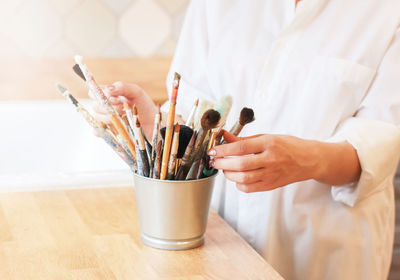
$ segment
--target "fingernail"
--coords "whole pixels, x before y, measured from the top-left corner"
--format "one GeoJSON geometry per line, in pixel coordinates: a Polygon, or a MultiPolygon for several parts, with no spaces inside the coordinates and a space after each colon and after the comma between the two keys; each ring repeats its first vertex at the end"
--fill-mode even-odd
{"type": "Polygon", "coordinates": [[[213,156],[217,155],[216,154],[216,151],[213,149],[212,149],[208,151],[208,155],[213,156]]]}
{"type": "Polygon", "coordinates": [[[210,160],[209,162],[209,166],[213,167],[214,165],[214,160],[210,160]]]}

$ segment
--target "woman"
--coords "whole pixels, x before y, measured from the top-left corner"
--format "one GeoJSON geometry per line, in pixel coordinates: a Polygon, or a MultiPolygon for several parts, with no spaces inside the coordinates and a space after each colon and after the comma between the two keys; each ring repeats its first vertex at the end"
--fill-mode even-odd
{"type": "MultiPolygon", "coordinates": [[[[365,1],[361,0],[304,0],[296,5],[295,1],[195,0],[190,4],[166,86],[171,90],[172,74],[176,71],[182,75],[177,109],[185,120],[191,105],[197,97],[215,102],[221,95],[232,94],[233,106],[226,127],[233,125],[243,105],[255,110],[256,121],[243,131],[249,137],[237,138],[228,134],[224,135],[229,144],[219,146],[208,153],[215,157],[211,164],[222,171],[227,180],[220,176],[213,198],[213,207],[286,279],[386,279],[391,259],[394,225],[394,200],[392,180],[400,153],[400,48],[400,1],[378,0],[365,1]]],[[[132,103],[136,103],[143,118],[147,120],[146,131],[150,131],[155,109],[154,104],[138,86],[116,83],[107,89],[117,107],[122,107],[117,96],[124,96],[132,103]]]]}

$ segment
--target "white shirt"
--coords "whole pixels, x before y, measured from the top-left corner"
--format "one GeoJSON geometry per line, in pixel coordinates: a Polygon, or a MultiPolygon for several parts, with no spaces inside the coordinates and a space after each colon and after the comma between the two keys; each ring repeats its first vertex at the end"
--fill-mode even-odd
{"type": "Polygon", "coordinates": [[[263,133],[284,134],[324,141],[349,141],[357,151],[362,169],[360,180],[349,186],[330,186],[311,180],[292,184],[272,191],[247,194],[237,190],[234,183],[226,181],[221,174],[215,186],[212,205],[227,222],[244,238],[286,279],[386,279],[391,260],[394,226],[394,198],[392,181],[400,153],[400,51],[400,0],[304,0],[295,9],[295,0],[194,0],[189,7],[167,83],[170,90],[173,71],[182,75],[176,110],[185,117],[197,97],[216,102],[220,96],[230,94],[233,98],[233,106],[227,122],[228,129],[237,119],[242,106],[254,108],[256,121],[245,128],[242,135],[263,133]]]}

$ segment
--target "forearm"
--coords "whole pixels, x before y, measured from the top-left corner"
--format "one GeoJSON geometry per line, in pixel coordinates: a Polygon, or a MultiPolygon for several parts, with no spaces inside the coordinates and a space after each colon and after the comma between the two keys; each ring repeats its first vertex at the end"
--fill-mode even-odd
{"type": "Polygon", "coordinates": [[[347,142],[331,143],[316,141],[312,141],[316,143],[313,150],[313,155],[318,164],[313,173],[313,179],[326,184],[339,186],[353,182],[358,181],[361,171],[360,164],[357,153],[353,146],[347,142]]]}

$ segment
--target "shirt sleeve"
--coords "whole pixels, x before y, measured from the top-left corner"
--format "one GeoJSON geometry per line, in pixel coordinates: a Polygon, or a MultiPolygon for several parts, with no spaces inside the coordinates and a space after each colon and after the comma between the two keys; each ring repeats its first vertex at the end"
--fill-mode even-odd
{"type": "MultiPolygon", "coordinates": [[[[198,97],[202,103],[202,100],[214,102],[216,98],[210,89],[207,75],[208,41],[207,10],[207,1],[203,0],[192,0],[188,6],[177,47],[167,79],[166,84],[169,96],[171,93],[173,77],[175,72],[179,73],[181,76],[176,108],[176,112],[186,119],[190,111],[193,104],[198,97]]],[[[162,107],[163,112],[168,111],[169,105],[167,101],[162,107]]]]}
{"type": "Polygon", "coordinates": [[[331,193],[334,200],[342,202],[350,206],[354,206],[358,202],[392,184],[393,177],[395,173],[400,154],[400,38],[400,30],[399,28],[379,67],[374,81],[355,116],[347,120],[342,123],[333,137],[328,141],[332,142],[347,141],[356,149],[362,169],[360,179],[356,182],[352,184],[343,186],[332,186],[331,193]]]}

